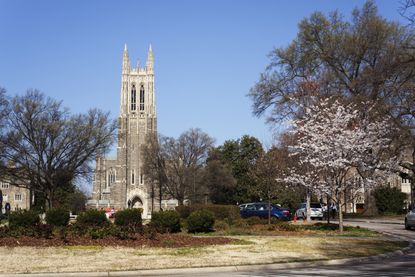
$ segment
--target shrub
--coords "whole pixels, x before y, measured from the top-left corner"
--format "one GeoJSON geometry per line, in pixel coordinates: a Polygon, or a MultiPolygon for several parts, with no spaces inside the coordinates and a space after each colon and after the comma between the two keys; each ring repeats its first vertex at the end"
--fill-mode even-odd
{"type": "Polygon", "coordinates": [[[104,211],[100,210],[101,211],[97,210],[91,209],[85,211],[78,215],[76,222],[77,225],[84,226],[104,226],[108,224],[109,223],[104,211]]]}
{"type": "Polygon", "coordinates": [[[61,208],[52,208],[46,212],[46,216],[45,219],[47,223],[53,226],[67,226],[69,222],[70,219],[69,212],[68,210],[61,208]]]}
{"type": "Polygon", "coordinates": [[[199,210],[192,212],[187,219],[187,222],[188,232],[192,233],[199,232],[208,232],[212,231],[214,223],[215,223],[215,218],[214,213],[208,210],[199,210]]]}
{"type": "Polygon", "coordinates": [[[33,227],[35,230],[35,234],[37,237],[41,237],[46,239],[50,239],[52,237],[53,233],[53,225],[49,224],[38,224],[33,227]]]}
{"type": "Polygon", "coordinates": [[[9,220],[9,226],[12,227],[30,227],[40,223],[40,219],[38,214],[36,212],[29,210],[18,210],[20,211],[15,211],[10,213],[9,220]]]}
{"type": "Polygon", "coordinates": [[[93,239],[102,239],[109,236],[113,236],[116,232],[116,230],[115,226],[111,225],[107,224],[109,225],[103,227],[95,226],[88,229],[88,235],[93,239]]]}
{"type": "Polygon", "coordinates": [[[216,218],[220,218],[227,221],[228,224],[232,224],[235,221],[240,219],[240,210],[238,206],[234,205],[222,205],[210,204],[206,205],[196,204],[197,205],[185,206],[180,206],[176,207],[176,211],[178,211],[180,215],[181,218],[187,218],[191,213],[195,211],[205,209],[203,210],[208,210],[214,213],[215,217],[216,218]]]}
{"type": "Polygon", "coordinates": [[[405,193],[401,192],[399,188],[393,187],[388,186],[390,185],[384,185],[386,186],[381,186],[375,189],[374,194],[376,201],[376,205],[380,213],[402,213],[405,203],[406,197],[405,193]]]}
{"type": "Polygon", "coordinates": [[[141,209],[138,209],[133,208],[129,209],[125,209],[119,211],[114,215],[115,219],[114,223],[119,226],[137,225],[141,225],[142,223],[141,213],[141,209]]]}
{"type": "Polygon", "coordinates": [[[180,232],[181,228],[180,219],[180,215],[177,211],[173,210],[169,210],[165,211],[162,211],[154,213],[153,213],[151,221],[152,225],[158,230],[162,232],[174,233],[179,232],[180,232]]]}
{"type": "Polygon", "coordinates": [[[149,225],[145,225],[147,226],[144,226],[142,234],[146,239],[153,240],[157,239],[157,231],[154,226],[149,225]]]}

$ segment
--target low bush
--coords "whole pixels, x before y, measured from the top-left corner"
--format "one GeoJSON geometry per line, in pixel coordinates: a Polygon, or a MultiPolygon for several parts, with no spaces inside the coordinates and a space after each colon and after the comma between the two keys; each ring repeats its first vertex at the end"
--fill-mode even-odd
{"type": "Polygon", "coordinates": [[[53,235],[53,225],[49,224],[38,224],[34,226],[36,236],[39,237],[47,239],[50,239],[53,235]]]}
{"type": "Polygon", "coordinates": [[[215,217],[213,212],[208,210],[198,210],[193,212],[192,212],[187,219],[187,225],[188,231],[189,233],[204,232],[212,232],[215,221],[215,217]]]}
{"type": "Polygon", "coordinates": [[[101,227],[97,226],[91,227],[88,229],[88,234],[91,238],[92,239],[102,239],[111,236],[115,236],[115,235],[117,232],[116,227],[110,224],[106,225],[108,226],[101,227]]]}
{"type": "Polygon", "coordinates": [[[53,226],[60,226],[58,227],[67,226],[68,224],[70,219],[69,212],[68,210],[61,208],[52,208],[46,212],[46,216],[45,219],[47,223],[53,226]]]}
{"type": "Polygon", "coordinates": [[[172,233],[180,232],[181,228],[180,219],[180,215],[177,211],[173,210],[168,210],[166,211],[162,211],[153,213],[151,221],[151,223],[155,228],[161,232],[165,232],[172,233]]]}
{"type": "Polygon", "coordinates": [[[114,223],[119,226],[125,226],[132,225],[139,226],[142,224],[141,209],[131,208],[132,209],[127,209],[121,210],[114,214],[115,219],[114,223]]]}
{"type": "Polygon", "coordinates": [[[32,237],[50,239],[53,235],[53,226],[49,224],[47,224],[37,223],[37,224],[30,226],[25,226],[25,227],[13,225],[11,227],[5,226],[1,226],[0,229],[0,237],[13,237],[28,236],[32,237]]]}
{"type": "Polygon", "coordinates": [[[142,232],[142,236],[147,239],[152,240],[158,239],[157,238],[157,231],[155,227],[150,225],[145,225],[147,226],[142,226],[144,227],[142,232]]]}
{"type": "Polygon", "coordinates": [[[104,226],[108,224],[109,222],[106,216],[104,211],[100,210],[99,210],[89,209],[91,210],[86,210],[86,211],[79,214],[76,220],[76,224],[79,226],[104,226]]]}
{"type": "Polygon", "coordinates": [[[29,227],[34,226],[40,223],[40,220],[39,216],[36,212],[29,210],[20,210],[12,212],[11,211],[9,218],[9,226],[12,227],[29,227]]]}

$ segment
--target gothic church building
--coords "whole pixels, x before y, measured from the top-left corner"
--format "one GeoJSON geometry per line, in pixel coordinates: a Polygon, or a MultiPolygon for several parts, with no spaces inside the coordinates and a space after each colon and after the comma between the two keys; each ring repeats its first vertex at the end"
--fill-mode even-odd
{"type": "Polygon", "coordinates": [[[92,199],[88,201],[88,208],[109,208],[121,209],[130,207],[143,208],[143,218],[151,218],[151,205],[150,184],[147,182],[143,172],[143,157],[141,151],[142,146],[149,135],[156,135],[157,123],[155,100],[154,71],[154,60],[151,45],[149,49],[146,64],[144,68],[131,68],[127,47],[126,44],[123,52],[120,101],[120,112],[118,120],[118,134],[117,159],[108,159],[98,158],[94,175],[92,199]]]}

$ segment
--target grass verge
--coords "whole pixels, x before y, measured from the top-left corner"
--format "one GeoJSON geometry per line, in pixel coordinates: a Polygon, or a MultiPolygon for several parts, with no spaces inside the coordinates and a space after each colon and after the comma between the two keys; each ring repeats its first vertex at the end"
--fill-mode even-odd
{"type": "Polygon", "coordinates": [[[1,273],[30,273],[53,272],[69,272],[135,270],[172,268],[218,266],[297,262],[315,260],[322,260],[368,256],[393,251],[401,248],[406,245],[399,241],[394,241],[381,237],[376,238],[358,237],[276,236],[237,236],[238,241],[225,245],[171,248],[139,247],[134,248],[126,247],[48,247],[44,248],[30,247],[0,247],[0,259],[2,260],[1,273]]]}

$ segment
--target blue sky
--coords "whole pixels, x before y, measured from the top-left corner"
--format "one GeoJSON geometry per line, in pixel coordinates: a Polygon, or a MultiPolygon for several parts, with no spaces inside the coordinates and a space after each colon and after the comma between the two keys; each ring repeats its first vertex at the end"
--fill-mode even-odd
{"type": "MultiPolygon", "coordinates": [[[[10,95],[23,93],[29,88],[39,89],[47,95],[59,100],[74,113],[83,112],[94,107],[110,112],[113,118],[118,117],[120,93],[121,63],[123,46],[127,42],[132,66],[139,60],[144,65],[149,44],[152,43],[155,59],[156,96],[158,117],[158,131],[164,135],[176,137],[184,131],[192,127],[198,127],[216,139],[217,146],[228,139],[236,139],[245,134],[253,135],[268,146],[272,141],[272,133],[264,118],[253,118],[250,99],[246,95],[268,63],[267,54],[275,47],[286,46],[296,35],[298,22],[315,11],[329,12],[337,9],[349,19],[351,10],[365,2],[354,0],[340,1],[326,0],[268,1],[264,0],[240,1],[223,0],[219,1],[124,1],[64,0],[60,1],[44,0],[31,1],[13,0],[0,0],[0,86],[5,87],[10,95]]],[[[391,20],[404,21],[398,14],[399,0],[376,1],[382,15],[391,20]]]]}

